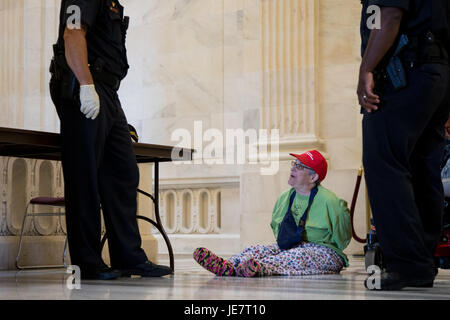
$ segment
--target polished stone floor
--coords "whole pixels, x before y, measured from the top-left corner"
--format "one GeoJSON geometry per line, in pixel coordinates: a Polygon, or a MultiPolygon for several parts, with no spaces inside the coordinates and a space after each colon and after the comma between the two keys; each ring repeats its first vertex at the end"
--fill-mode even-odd
{"type": "Polygon", "coordinates": [[[210,274],[199,267],[193,267],[179,270],[172,276],[161,278],[122,278],[108,282],[96,281],[80,281],[81,289],[70,289],[67,284],[69,276],[63,269],[56,270],[26,271],[0,271],[0,300],[7,300],[353,300],[416,299],[450,299],[450,270],[441,270],[435,282],[435,287],[431,289],[419,289],[409,288],[395,292],[377,292],[367,291],[362,284],[366,276],[362,258],[351,258],[351,267],[344,270],[338,275],[298,277],[274,277],[249,279],[239,278],[220,278],[210,274]]]}

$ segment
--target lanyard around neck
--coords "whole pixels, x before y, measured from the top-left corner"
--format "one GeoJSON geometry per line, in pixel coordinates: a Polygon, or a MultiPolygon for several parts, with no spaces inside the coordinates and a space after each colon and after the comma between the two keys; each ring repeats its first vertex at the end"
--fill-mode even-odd
{"type": "MultiPolygon", "coordinates": [[[[300,226],[304,226],[306,222],[307,216],[314,199],[318,192],[318,188],[316,185],[311,191],[308,202],[308,205],[305,211],[301,217],[299,224],[300,226]]],[[[291,194],[290,201],[288,209],[288,213],[292,214],[291,208],[296,195],[296,191],[294,190],[295,191],[291,194]]]]}

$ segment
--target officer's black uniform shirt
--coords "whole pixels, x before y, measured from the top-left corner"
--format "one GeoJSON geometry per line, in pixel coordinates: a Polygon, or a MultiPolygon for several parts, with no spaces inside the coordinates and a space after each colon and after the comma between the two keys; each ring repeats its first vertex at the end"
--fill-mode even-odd
{"type": "MultiPolygon", "coordinates": [[[[87,27],[86,41],[87,41],[89,64],[93,66],[98,57],[104,62],[104,70],[121,79],[125,77],[129,68],[126,53],[125,42],[127,26],[124,21],[124,9],[120,4],[118,0],[62,0],[61,8],[60,23],[60,37],[57,43],[63,43],[62,34],[68,20],[73,14],[72,10],[66,11],[70,6],[75,5],[80,8],[81,18],[81,24],[87,27]]],[[[69,21],[73,22],[73,18],[69,21]]]]}
{"type": "Polygon", "coordinates": [[[402,25],[402,32],[410,36],[417,36],[424,35],[429,31],[431,31],[444,42],[450,39],[448,20],[447,14],[450,0],[368,0],[368,5],[376,5],[380,7],[395,7],[403,9],[405,12],[402,25]]]}

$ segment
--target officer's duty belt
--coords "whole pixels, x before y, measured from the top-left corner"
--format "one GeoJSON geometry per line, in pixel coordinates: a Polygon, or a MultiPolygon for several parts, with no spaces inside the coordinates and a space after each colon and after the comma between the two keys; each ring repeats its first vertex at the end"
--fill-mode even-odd
{"type": "Polygon", "coordinates": [[[404,56],[402,60],[408,64],[411,62],[418,64],[431,63],[448,64],[449,58],[449,54],[447,49],[445,45],[445,41],[443,41],[438,38],[429,30],[426,34],[419,36],[409,36],[409,44],[402,55],[404,56]]]}

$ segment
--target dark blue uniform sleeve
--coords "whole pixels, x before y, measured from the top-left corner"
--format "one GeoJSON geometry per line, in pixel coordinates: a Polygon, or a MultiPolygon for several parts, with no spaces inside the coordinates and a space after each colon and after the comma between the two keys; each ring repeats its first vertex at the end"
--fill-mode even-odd
{"type": "Polygon", "coordinates": [[[101,4],[102,0],[67,0],[62,2],[65,7],[64,10],[66,24],[69,18],[74,14],[74,11],[70,10],[70,6],[77,6],[80,8],[81,20],[81,24],[90,27],[94,26],[101,4]],[[69,13],[68,11],[69,8],[69,13]]]}
{"type": "Polygon", "coordinates": [[[411,0],[369,0],[369,4],[372,5],[377,5],[381,7],[394,7],[402,9],[406,11],[410,10],[409,9],[411,0]]]}

